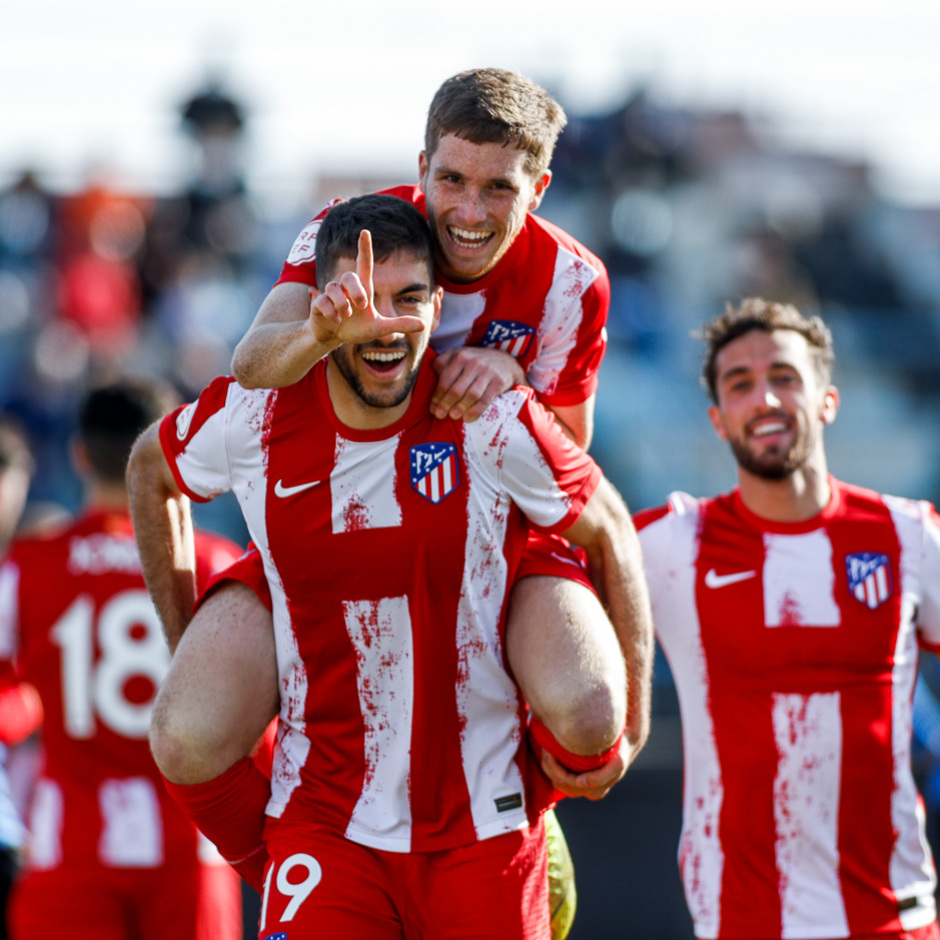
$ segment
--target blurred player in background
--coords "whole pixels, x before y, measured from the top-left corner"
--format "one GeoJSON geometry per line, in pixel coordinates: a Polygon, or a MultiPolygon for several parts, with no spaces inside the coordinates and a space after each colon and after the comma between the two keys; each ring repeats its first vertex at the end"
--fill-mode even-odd
{"type": "MultiPolygon", "coordinates": [[[[175,405],[175,396],[155,382],[129,380],[92,390],[83,402],[72,456],[86,491],[82,516],[59,532],[16,540],[0,570],[0,653],[8,680],[11,673],[37,689],[43,705],[44,762],[30,801],[28,854],[10,902],[11,935],[18,940],[67,937],[76,940],[164,940],[168,937],[201,940],[239,940],[242,931],[239,881],[168,796],[149,752],[147,737],[153,700],[170,662],[157,615],[146,591],[130,521],[124,475],[130,449],[139,432],[175,405]]],[[[240,549],[218,536],[198,536],[201,578],[236,559],[240,549]]]]}
{"type": "Polygon", "coordinates": [[[940,653],[940,519],[931,504],[885,496],[838,481],[828,473],[822,432],[836,417],[840,397],[831,382],[832,338],[820,318],[807,319],[792,307],[751,298],[706,325],[704,380],[713,402],[708,412],[718,436],[729,443],[737,464],[738,487],[728,494],[705,500],[674,492],[665,507],[637,514],[657,632],[675,677],[682,714],[685,778],[680,867],[696,935],[700,940],[858,938],[937,940],[935,897],[936,878],[911,767],[912,701],[919,646],[940,653]]]}
{"type": "MultiPolygon", "coordinates": [[[[25,830],[16,808],[6,769],[6,746],[17,744],[34,729],[41,716],[41,707],[35,689],[10,681],[10,675],[0,677],[4,686],[0,691],[0,715],[4,716],[5,729],[0,729],[0,940],[7,940],[6,910],[9,892],[19,864],[19,854],[25,835],[25,830]]],[[[10,416],[0,414],[0,558],[5,553],[23,514],[34,469],[34,461],[29,441],[24,429],[10,416]]]]}

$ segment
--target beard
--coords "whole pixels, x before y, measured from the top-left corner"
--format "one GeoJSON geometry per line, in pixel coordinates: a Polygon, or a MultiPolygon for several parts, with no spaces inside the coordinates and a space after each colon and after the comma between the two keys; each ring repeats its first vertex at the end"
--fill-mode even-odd
{"type": "Polygon", "coordinates": [[[742,439],[730,439],[729,443],[739,467],[753,475],[767,480],[776,481],[785,480],[806,464],[812,452],[812,443],[807,433],[800,433],[792,445],[785,451],[772,449],[759,456],[749,449],[742,439]]]}
{"type": "Polygon", "coordinates": [[[374,391],[367,390],[353,367],[351,353],[345,345],[333,351],[332,355],[334,363],[349,386],[365,405],[375,408],[391,408],[403,403],[411,392],[418,377],[420,358],[415,362],[400,386],[374,391]]]}

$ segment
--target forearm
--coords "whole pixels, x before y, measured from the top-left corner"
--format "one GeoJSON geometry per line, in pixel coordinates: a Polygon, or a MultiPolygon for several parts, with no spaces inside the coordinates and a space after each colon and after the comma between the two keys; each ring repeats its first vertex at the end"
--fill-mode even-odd
{"type": "Polygon", "coordinates": [[[155,606],[161,619],[169,649],[173,652],[192,616],[195,599],[195,547],[189,499],[178,491],[171,481],[155,427],[145,433],[135,446],[129,462],[127,477],[130,509],[144,577],[155,606]]]}
{"type": "Polygon", "coordinates": [[[647,739],[650,728],[652,672],[655,645],[651,611],[639,540],[629,514],[610,486],[611,498],[607,499],[609,520],[584,547],[588,556],[590,577],[607,610],[622,650],[626,666],[627,696],[626,736],[635,750],[641,748],[647,739]]]}
{"type": "Polygon", "coordinates": [[[231,366],[234,377],[245,388],[280,388],[293,384],[303,378],[316,362],[331,352],[338,343],[327,343],[317,340],[310,328],[308,320],[298,322],[282,323],[266,323],[253,325],[237,346],[234,352],[231,366]]]}

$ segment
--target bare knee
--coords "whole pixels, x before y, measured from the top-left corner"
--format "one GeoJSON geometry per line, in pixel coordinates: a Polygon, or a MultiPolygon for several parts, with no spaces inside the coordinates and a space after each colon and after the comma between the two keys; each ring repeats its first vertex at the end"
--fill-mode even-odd
{"type": "Polygon", "coordinates": [[[588,755],[601,753],[613,745],[623,730],[626,716],[626,676],[623,657],[612,626],[596,596],[582,585],[549,577],[530,577],[520,581],[513,588],[507,632],[507,649],[511,667],[530,707],[565,749],[577,754],[588,755]]]}

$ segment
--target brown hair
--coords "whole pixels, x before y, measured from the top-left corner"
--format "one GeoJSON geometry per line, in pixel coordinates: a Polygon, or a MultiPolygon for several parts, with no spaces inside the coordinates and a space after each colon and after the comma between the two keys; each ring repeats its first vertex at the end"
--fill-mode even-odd
{"type": "Polygon", "coordinates": [[[717,390],[716,357],[727,344],[753,330],[760,330],[768,333],[778,330],[791,330],[803,336],[809,347],[819,377],[823,384],[829,384],[834,354],[831,332],[819,316],[805,317],[796,307],[755,297],[742,300],[738,308],[729,303],[723,313],[702,326],[698,336],[707,344],[701,379],[712,400],[717,403],[717,390]]]}
{"type": "Polygon", "coordinates": [[[498,143],[515,147],[527,153],[526,168],[535,178],[541,176],[549,167],[557,138],[567,122],[564,110],[544,89],[519,73],[495,68],[483,68],[462,72],[445,81],[437,91],[429,108],[425,136],[425,149],[428,159],[433,155],[441,138],[449,133],[475,144],[498,143]]]}

